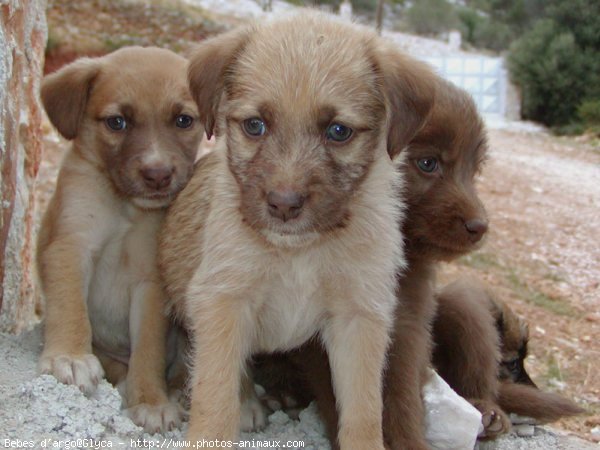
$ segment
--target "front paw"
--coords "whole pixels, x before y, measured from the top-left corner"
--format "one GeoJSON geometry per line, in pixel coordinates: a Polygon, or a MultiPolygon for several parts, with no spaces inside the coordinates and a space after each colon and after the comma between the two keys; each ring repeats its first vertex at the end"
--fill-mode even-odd
{"type": "Polygon", "coordinates": [[[254,395],[242,402],[241,408],[240,429],[245,432],[255,431],[263,429],[266,425],[266,416],[261,402],[254,395]]]}
{"type": "Polygon", "coordinates": [[[480,439],[494,439],[510,430],[511,426],[510,420],[501,408],[493,402],[489,401],[480,400],[472,403],[482,413],[482,419],[481,419],[484,429],[478,437],[480,439]]]}
{"type": "Polygon", "coordinates": [[[77,386],[84,394],[89,395],[95,391],[98,384],[104,375],[104,371],[97,357],[92,354],[75,355],[59,354],[60,355],[48,356],[42,355],[38,365],[38,369],[41,374],[49,374],[54,376],[59,382],[77,386]]]}
{"type": "Polygon", "coordinates": [[[127,416],[137,425],[145,429],[143,430],[150,434],[158,433],[172,430],[181,426],[183,414],[181,408],[175,403],[170,402],[158,405],[151,405],[143,403],[127,409],[126,412],[127,416]]]}

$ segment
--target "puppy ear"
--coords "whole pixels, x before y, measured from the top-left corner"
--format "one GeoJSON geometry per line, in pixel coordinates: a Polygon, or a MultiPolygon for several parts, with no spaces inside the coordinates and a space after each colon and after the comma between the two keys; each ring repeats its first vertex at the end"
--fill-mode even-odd
{"type": "Polygon", "coordinates": [[[63,137],[70,140],[77,136],[81,120],[84,114],[92,84],[100,70],[100,63],[96,60],[88,58],[82,58],[68,65],[56,72],[45,77],[42,83],[41,94],[42,102],[50,120],[63,137]]]}
{"type": "Polygon", "coordinates": [[[378,65],[381,72],[383,91],[391,111],[387,148],[391,158],[397,156],[423,126],[435,101],[435,94],[438,78],[427,65],[401,53],[390,45],[386,44],[379,49],[378,60],[378,65]]]}
{"type": "Polygon", "coordinates": [[[231,31],[207,40],[196,47],[191,56],[188,72],[188,77],[191,93],[199,108],[200,119],[204,124],[208,139],[212,136],[216,120],[218,107],[224,87],[227,70],[235,61],[237,57],[242,50],[248,37],[248,29],[231,31]]]}

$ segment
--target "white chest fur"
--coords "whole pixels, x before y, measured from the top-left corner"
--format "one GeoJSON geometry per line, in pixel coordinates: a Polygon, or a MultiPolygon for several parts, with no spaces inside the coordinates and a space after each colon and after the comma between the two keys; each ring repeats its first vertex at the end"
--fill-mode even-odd
{"type": "Polygon", "coordinates": [[[322,286],[319,261],[315,257],[314,252],[307,252],[297,255],[285,255],[277,259],[265,276],[263,287],[257,300],[258,307],[255,314],[258,319],[257,331],[258,335],[257,344],[259,351],[270,351],[290,349],[299,346],[319,330],[326,315],[324,304],[321,300],[322,286]]]}
{"type": "Polygon", "coordinates": [[[100,348],[110,348],[113,353],[117,351],[116,357],[128,358],[130,348],[129,318],[132,299],[145,280],[153,276],[155,260],[155,226],[158,222],[152,213],[142,212],[131,206],[126,206],[121,214],[112,218],[110,231],[104,244],[96,253],[94,260],[94,271],[90,282],[87,300],[89,315],[91,319],[94,345],[100,348]]]}

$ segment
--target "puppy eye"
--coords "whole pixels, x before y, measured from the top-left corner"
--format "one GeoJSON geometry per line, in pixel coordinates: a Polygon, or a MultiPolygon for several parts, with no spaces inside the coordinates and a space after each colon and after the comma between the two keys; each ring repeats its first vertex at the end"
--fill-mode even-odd
{"type": "Polygon", "coordinates": [[[181,114],[176,117],[175,123],[178,128],[182,128],[183,129],[188,128],[192,125],[193,121],[193,119],[190,115],[181,114]]]}
{"type": "Polygon", "coordinates": [[[503,362],[503,365],[511,372],[517,372],[519,368],[518,366],[519,360],[518,358],[512,360],[503,362]]]}
{"type": "Polygon", "coordinates": [[[259,137],[265,134],[266,130],[266,126],[263,120],[259,118],[251,118],[243,121],[242,126],[246,134],[252,137],[259,137]]]}
{"type": "Polygon", "coordinates": [[[418,160],[417,163],[418,168],[422,171],[426,173],[432,173],[438,169],[438,163],[437,159],[432,157],[427,157],[429,158],[423,158],[418,160]]]}
{"type": "Polygon", "coordinates": [[[106,126],[107,125],[111,130],[116,131],[120,131],[124,130],[127,126],[127,124],[125,118],[121,116],[111,116],[105,119],[106,126]]]}
{"type": "Polygon", "coordinates": [[[353,130],[350,128],[341,124],[335,123],[330,125],[327,129],[326,134],[327,139],[337,142],[343,142],[348,140],[352,136],[353,130]]]}

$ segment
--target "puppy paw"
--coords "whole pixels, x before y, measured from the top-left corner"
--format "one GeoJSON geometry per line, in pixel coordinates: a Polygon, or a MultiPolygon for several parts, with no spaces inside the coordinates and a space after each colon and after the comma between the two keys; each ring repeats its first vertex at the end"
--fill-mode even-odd
{"type": "Polygon", "coordinates": [[[40,373],[53,375],[59,382],[77,386],[84,394],[89,395],[94,392],[98,384],[104,375],[104,371],[97,357],[91,354],[77,355],[71,355],[64,354],[52,356],[41,356],[38,367],[40,373]]]}
{"type": "Polygon", "coordinates": [[[492,402],[484,401],[479,401],[474,403],[474,406],[482,413],[482,422],[484,429],[478,437],[481,439],[494,439],[503,434],[509,431],[511,427],[511,423],[509,418],[499,406],[492,402]]]}
{"type": "Polygon", "coordinates": [[[252,396],[244,401],[241,406],[241,412],[240,429],[245,432],[261,430],[266,426],[266,416],[261,402],[254,396],[252,396]]]}
{"type": "Polygon", "coordinates": [[[175,403],[170,402],[158,405],[151,405],[143,403],[127,409],[126,414],[135,424],[143,428],[145,432],[152,434],[170,431],[181,426],[183,414],[181,408],[175,403]]]}

